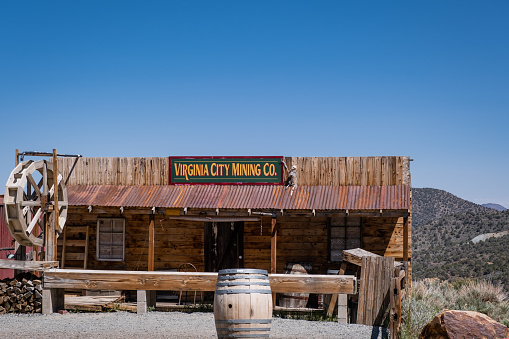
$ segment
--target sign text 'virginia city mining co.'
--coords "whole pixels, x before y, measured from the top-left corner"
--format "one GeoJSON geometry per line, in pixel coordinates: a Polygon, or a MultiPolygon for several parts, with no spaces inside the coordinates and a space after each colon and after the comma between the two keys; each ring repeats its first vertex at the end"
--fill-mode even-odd
{"type": "Polygon", "coordinates": [[[271,156],[265,157],[169,157],[170,171],[170,184],[269,184],[278,185],[283,183],[283,157],[271,156]]]}

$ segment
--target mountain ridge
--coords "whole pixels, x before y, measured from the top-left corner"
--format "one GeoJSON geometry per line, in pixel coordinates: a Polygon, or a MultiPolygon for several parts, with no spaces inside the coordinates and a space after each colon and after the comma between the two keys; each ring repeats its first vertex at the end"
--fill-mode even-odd
{"type": "Polygon", "coordinates": [[[481,205],[488,208],[494,209],[498,211],[503,211],[507,210],[507,208],[499,204],[493,203],[486,203],[481,205]]]}
{"type": "Polygon", "coordinates": [[[504,285],[505,290],[509,292],[509,271],[507,263],[507,248],[509,248],[509,238],[506,234],[509,230],[509,210],[499,211],[467,201],[443,190],[427,188],[421,189],[416,187],[413,191],[413,217],[417,225],[413,229],[412,241],[413,255],[413,274],[416,279],[437,278],[444,280],[453,280],[461,278],[484,279],[504,285]],[[506,236],[495,237],[485,236],[493,234],[502,234],[506,236]],[[484,239],[475,243],[471,239],[484,239]]]}
{"type": "Polygon", "coordinates": [[[455,195],[444,190],[432,188],[412,188],[412,215],[413,219],[412,224],[414,227],[418,227],[446,215],[468,212],[486,212],[493,211],[493,209],[482,206],[456,196],[455,195]]]}

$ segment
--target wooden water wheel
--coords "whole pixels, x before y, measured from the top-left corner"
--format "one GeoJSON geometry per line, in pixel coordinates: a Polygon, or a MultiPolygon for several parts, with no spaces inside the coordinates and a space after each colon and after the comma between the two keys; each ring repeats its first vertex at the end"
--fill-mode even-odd
{"type": "MultiPolygon", "coordinates": [[[[30,160],[19,164],[11,173],[6,185],[4,200],[6,221],[12,235],[19,244],[26,246],[44,246],[43,231],[44,233],[44,222],[50,223],[54,223],[55,213],[54,214],[55,196],[53,165],[46,160],[34,161],[30,160]]],[[[58,236],[63,230],[67,215],[67,191],[61,174],[58,174],[57,189],[59,216],[55,228],[58,236]]]]}

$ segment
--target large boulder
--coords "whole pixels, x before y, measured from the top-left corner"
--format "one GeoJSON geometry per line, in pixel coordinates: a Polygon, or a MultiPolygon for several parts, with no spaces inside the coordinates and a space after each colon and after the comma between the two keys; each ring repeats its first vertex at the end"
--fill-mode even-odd
{"type": "Polygon", "coordinates": [[[483,339],[497,339],[509,337],[509,328],[497,322],[486,315],[478,312],[468,311],[463,311],[447,310],[434,317],[423,329],[420,335],[420,339],[436,338],[453,339],[465,339],[470,338],[483,339]]]}

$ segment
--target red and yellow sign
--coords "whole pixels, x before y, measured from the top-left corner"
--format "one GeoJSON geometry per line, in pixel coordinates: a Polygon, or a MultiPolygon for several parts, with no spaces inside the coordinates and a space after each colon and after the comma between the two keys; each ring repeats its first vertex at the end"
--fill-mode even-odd
{"type": "Polygon", "coordinates": [[[170,171],[170,184],[270,184],[277,185],[283,183],[283,157],[169,157],[170,171]]]}

